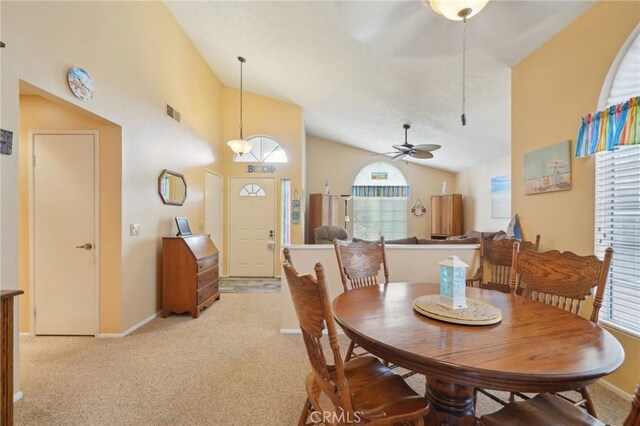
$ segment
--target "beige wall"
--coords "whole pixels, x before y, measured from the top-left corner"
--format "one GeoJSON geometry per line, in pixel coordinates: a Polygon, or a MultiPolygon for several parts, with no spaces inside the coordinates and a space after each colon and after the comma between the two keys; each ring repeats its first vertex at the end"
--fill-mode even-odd
{"type": "Polygon", "coordinates": [[[491,178],[504,175],[510,175],[511,171],[511,156],[506,156],[460,172],[456,176],[456,191],[464,195],[463,202],[464,224],[465,232],[470,230],[487,231],[491,231],[506,230],[510,220],[509,218],[492,218],[491,213],[491,178]]]}
{"type": "MultiPolygon", "coordinates": [[[[108,321],[104,330],[121,332],[156,313],[160,306],[160,236],[174,233],[173,216],[187,216],[197,225],[203,222],[203,192],[205,167],[221,173],[222,167],[219,157],[222,149],[222,86],[163,3],[157,2],[1,2],[2,38],[8,45],[2,52],[1,88],[2,128],[19,131],[19,81],[23,80],[52,95],[122,127],[121,176],[122,200],[105,198],[120,210],[120,226],[115,231],[121,241],[121,264],[120,281],[121,311],[118,320],[108,321]],[[185,173],[189,187],[187,201],[183,207],[163,205],[157,193],[157,177],[166,168],[185,173]],[[72,96],[66,81],[66,70],[73,65],[82,66],[92,74],[96,88],[94,100],[83,102],[72,96]],[[166,101],[180,111],[183,121],[179,124],[163,115],[166,101]],[[132,222],[140,224],[140,237],[129,237],[129,226],[132,222]]],[[[18,225],[18,194],[20,143],[16,139],[14,156],[2,158],[2,219],[18,225]]],[[[2,286],[8,288],[18,288],[18,227],[2,227],[2,286]]]]}
{"type": "MultiPolygon", "coordinates": [[[[387,245],[385,250],[389,273],[390,282],[428,282],[435,283],[439,282],[440,276],[438,262],[453,254],[458,255],[468,266],[467,271],[468,277],[477,269],[479,262],[479,245],[475,244],[459,245],[414,245],[387,245]]],[[[296,270],[302,274],[314,274],[314,266],[318,261],[324,266],[328,292],[331,300],[343,292],[343,288],[336,259],[335,251],[333,245],[303,245],[290,247],[296,270]]],[[[300,329],[286,279],[282,279],[281,307],[281,331],[288,332],[300,329]]],[[[378,280],[383,283],[384,277],[381,269],[378,280]]]]}
{"type": "Polygon", "coordinates": [[[19,199],[19,287],[26,292],[20,299],[20,332],[31,332],[30,260],[29,188],[30,184],[29,165],[29,132],[36,130],[97,130],[99,135],[100,231],[100,306],[100,333],[119,333],[121,322],[121,194],[122,187],[121,176],[121,128],[111,123],[88,116],[76,107],[46,99],[40,96],[20,96],[19,199]]]}
{"type": "MultiPolygon", "coordinates": [[[[279,274],[280,268],[276,267],[280,262],[280,232],[281,200],[280,191],[282,179],[291,179],[291,189],[292,193],[297,190],[300,195],[304,192],[303,172],[305,139],[303,111],[301,107],[250,93],[244,91],[243,100],[243,126],[245,138],[256,135],[265,135],[276,139],[287,153],[288,163],[273,164],[276,169],[276,173],[263,173],[251,174],[246,172],[246,166],[252,163],[234,163],[232,151],[225,147],[223,154],[224,173],[225,177],[224,186],[228,188],[229,181],[228,177],[237,176],[274,177],[276,181],[277,202],[276,227],[276,239],[277,243],[275,272],[279,274]]],[[[239,138],[239,91],[235,89],[224,87],[224,108],[223,133],[225,141],[239,138]]],[[[303,220],[301,224],[291,225],[291,244],[298,244],[303,242],[303,220]]],[[[227,229],[229,211],[228,202],[228,190],[224,191],[224,222],[227,229]]],[[[229,256],[226,256],[222,274],[228,274],[228,262],[229,256]]],[[[228,234],[225,234],[224,250],[228,254],[228,234]]]]}
{"type": "MultiPolygon", "coordinates": [[[[371,152],[308,135],[307,140],[307,195],[313,193],[321,193],[327,180],[332,194],[350,194],[355,177],[362,168],[368,164],[377,161],[390,162],[390,158],[383,156],[372,156],[371,152]]],[[[427,209],[427,214],[419,219],[408,212],[408,236],[417,236],[421,238],[429,238],[431,217],[430,206],[430,197],[441,193],[443,182],[447,182],[448,191],[452,193],[455,189],[455,175],[452,173],[412,163],[406,164],[402,161],[397,161],[392,163],[401,170],[410,187],[411,193],[409,200],[409,207],[413,206],[418,198],[427,209]]],[[[339,208],[339,223],[344,224],[344,208],[339,208]]],[[[348,235],[352,236],[352,224],[348,223],[348,235]]],[[[349,202],[349,214],[351,215],[352,203],[349,202]]]]}
{"type": "MultiPolygon", "coordinates": [[[[540,233],[542,249],[570,250],[580,254],[592,254],[594,246],[594,158],[572,159],[572,190],[525,196],[523,192],[523,154],[570,138],[573,151],[582,115],[596,110],[601,89],[608,71],[619,50],[631,32],[640,21],[640,2],[601,1],[512,69],[512,211],[520,213],[523,229],[526,234],[540,233]]],[[[622,368],[606,379],[630,394],[640,379],[640,339],[612,330],[625,348],[626,360],[622,368]]]]}

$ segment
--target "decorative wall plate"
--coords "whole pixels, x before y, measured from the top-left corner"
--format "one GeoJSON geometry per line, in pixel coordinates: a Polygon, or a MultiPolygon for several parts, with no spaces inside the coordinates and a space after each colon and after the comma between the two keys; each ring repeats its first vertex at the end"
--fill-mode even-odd
{"type": "Polygon", "coordinates": [[[67,77],[70,89],[76,97],[82,100],[91,100],[94,95],[94,83],[89,73],[85,70],[79,67],[73,67],[68,70],[67,77]]]}
{"type": "Polygon", "coordinates": [[[411,213],[415,216],[419,218],[424,216],[426,213],[426,209],[419,198],[411,209],[411,213]]]}

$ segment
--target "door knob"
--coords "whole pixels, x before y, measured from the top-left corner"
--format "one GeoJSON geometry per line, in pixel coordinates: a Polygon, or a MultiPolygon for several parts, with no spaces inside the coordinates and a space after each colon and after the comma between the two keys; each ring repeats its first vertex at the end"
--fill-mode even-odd
{"type": "Polygon", "coordinates": [[[91,250],[93,247],[91,243],[86,243],[86,244],[78,246],[75,247],[78,248],[79,248],[87,250],[91,250]]]}

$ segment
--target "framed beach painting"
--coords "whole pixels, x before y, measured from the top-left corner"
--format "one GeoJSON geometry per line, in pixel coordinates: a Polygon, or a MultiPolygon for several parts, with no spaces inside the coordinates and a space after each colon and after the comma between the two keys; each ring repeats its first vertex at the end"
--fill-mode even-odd
{"type": "Polygon", "coordinates": [[[570,141],[569,140],[528,153],[524,154],[524,191],[526,195],[557,191],[567,190],[571,189],[570,141]]]}
{"type": "Polygon", "coordinates": [[[511,218],[511,175],[504,175],[491,178],[491,218],[511,218]]]}

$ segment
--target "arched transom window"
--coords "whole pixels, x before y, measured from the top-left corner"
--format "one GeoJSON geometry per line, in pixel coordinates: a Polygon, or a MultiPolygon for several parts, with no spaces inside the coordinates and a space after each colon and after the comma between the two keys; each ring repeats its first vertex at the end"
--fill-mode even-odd
{"type": "Polygon", "coordinates": [[[353,237],[369,240],[375,240],[383,236],[388,240],[407,237],[407,202],[409,195],[409,187],[401,171],[392,164],[385,162],[377,162],[366,165],[356,176],[351,192],[354,197],[353,208],[353,237]]]}
{"type": "Polygon", "coordinates": [[[287,163],[288,161],[287,154],[279,143],[271,137],[265,136],[253,136],[246,139],[252,143],[253,147],[250,152],[242,155],[238,154],[234,154],[233,162],[261,163],[287,163]]]}
{"type": "Polygon", "coordinates": [[[263,188],[257,184],[251,183],[244,186],[240,191],[239,196],[242,197],[265,197],[266,194],[263,188]]]}

